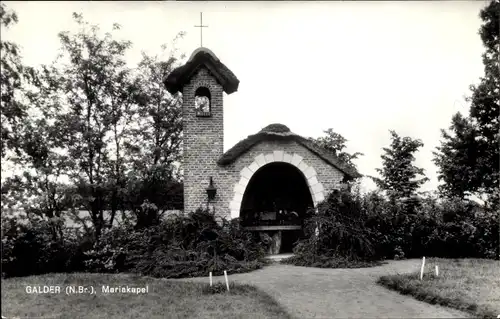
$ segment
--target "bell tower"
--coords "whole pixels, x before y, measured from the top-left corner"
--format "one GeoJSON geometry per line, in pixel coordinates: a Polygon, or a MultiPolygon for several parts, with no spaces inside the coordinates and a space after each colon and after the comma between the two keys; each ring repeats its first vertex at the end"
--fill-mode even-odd
{"type": "Polygon", "coordinates": [[[223,143],[224,133],[223,120],[224,116],[223,101],[223,92],[230,94],[238,90],[239,81],[236,77],[215,55],[212,51],[202,46],[193,52],[186,64],[175,69],[163,80],[168,91],[172,94],[182,92],[183,103],[182,108],[183,134],[183,157],[184,185],[184,212],[190,212],[200,208],[206,208],[209,204],[217,209],[220,198],[217,192],[218,184],[223,182],[219,176],[219,169],[217,162],[223,154],[223,143]]]}

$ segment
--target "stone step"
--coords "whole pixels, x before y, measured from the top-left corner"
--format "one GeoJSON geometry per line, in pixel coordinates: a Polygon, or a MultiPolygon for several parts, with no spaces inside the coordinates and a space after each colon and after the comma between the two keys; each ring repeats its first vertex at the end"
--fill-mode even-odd
{"type": "Polygon", "coordinates": [[[286,253],[282,254],[278,254],[270,255],[266,256],[267,259],[277,262],[281,261],[283,259],[288,258],[294,256],[294,254],[292,253],[286,253]]]}

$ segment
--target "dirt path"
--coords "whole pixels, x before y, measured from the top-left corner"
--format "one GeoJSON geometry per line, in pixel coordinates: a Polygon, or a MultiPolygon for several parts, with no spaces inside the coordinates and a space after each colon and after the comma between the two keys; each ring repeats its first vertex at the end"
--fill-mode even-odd
{"type": "MultiPolygon", "coordinates": [[[[428,304],[389,290],[376,284],[376,280],[382,275],[396,273],[406,273],[419,270],[421,260],[406,260],[402,261],[391,261],[382,266],[362,269],[324,269],[276,264],[268,266],[263,269],[249,273],[229,275],[229,281],[252,284],[269,293],[293,315],[297,318],[465,318],[471,316],[456,310],[428,304]]],[[[181,279],[191,281],[203,281],[208,282],[208,278],[181,279]]],[[[224,277],[214,277],[214,281],[223,281],[224,277]]]]}

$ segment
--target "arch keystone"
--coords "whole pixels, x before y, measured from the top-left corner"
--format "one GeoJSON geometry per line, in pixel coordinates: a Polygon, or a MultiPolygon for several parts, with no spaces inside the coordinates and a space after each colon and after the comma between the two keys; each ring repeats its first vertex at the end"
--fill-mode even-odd
{"type": "Polygon", "coordinates": [[[271,163],[275,161],[273,152],[265,155],[266,164],[269,163],[271,163]]]}
{"type": "Polygon", "coordinates": [[[292,161],[292,155],[288,153],[285,152],[283,156],[283,161],[287,163],[291,163],[292,161]]]}
{"type": "Polygon", "coordinates": [[[283,162],[281,161],[283,161],[284,153],[284,152],[280,150],[276,150],[272,153],[274,153],[274,157],[275,161],[283,162]]]}

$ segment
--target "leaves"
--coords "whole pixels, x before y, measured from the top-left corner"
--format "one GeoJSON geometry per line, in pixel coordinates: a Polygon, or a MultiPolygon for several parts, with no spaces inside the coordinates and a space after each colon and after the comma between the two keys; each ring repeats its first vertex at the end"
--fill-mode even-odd
{"type": "Polygon", "coordinates": [[[311,141],[335,154],[342,162],[352,167],[357,168],[353,161],[364,154],[359,152],[356,152],[352,154],[344,151],[346,147],[347,140],[341,134],[334,132],[332,128],[330,128],[323,132],[327,135],[326,136],[317,138],[309,138],[311,141]]]}
{"type": "Polygon", "coordinates": [[[413,165],[415,159],[413,154],[423,145],[422,141],[408,137],[401,137],[394,131],[390,131],[391,137],[391,145],[387,148],[383,148],[384,152],[382,156],[382,169],[376,169],[382,178],[371,177],[380,189],[386,191],[388,196],[393,199],[409,198],[416,195],[417,189],[429,179],[425,177],[419,179],[418,175],[424,175],[424,170],[413,165]]]}
{"type": "MultiPolygon", "coordinates": [[[[28,106],[23,97],[23,85],[33,80],[33,72],[32,68],[27,67],[22,64],[19,47],[16,44],[11,42],[0,40],[0,84],[1,120],[2,124],[1,129],[1,134],[2,138],[1,145],[1,156],[3,160],[7,155],[9,149],[19,153],[19,143],[21,139],[18,133],[22,120],[27,116],[28,106]]],[[[3,28],[8,28],[19,21],[18,20],[16,13],[8,10],[3,2],[0,5],[0,23],[3,28]]]]}
{"type": "MultiPolygon", "coordinates": [[[[115,39],[114,34],[120,25],[114,24],[111,32],[103,33],[97,26],[87,23],[81,14],[74,13],[73,18],[77,28],[75,32],[62,31],[58,35],[61,45],[60,53],[51,65],[43,65],[35,69],[23,67],[15,44],[2,42],[2,65],[8,71],[2,73],[2,134],[7,144],[2,144],[2,157],[5,150],[17,150],[16,156],[9,158],[24,172],[2,185],[2,199],[11,206],[22,200],[25,210],[49,219],[63,211],[73,211],[81,206],[87,210],[97,239],[102,229],[112,224],[117,213],[134,212],[140,225],[150,226],[166,209],[182,208],[182,186],[179,182],[178,164],[181,148],[182,127],[181,122],[181,96],[172,97],[163,86],[162,80],[176,65],[175,48],[166,59],[145,54],[135,70],[126,64],[125,55],[132,42],[115,39]],[[29,76],[30,82],[24,81],[29,76]]],[[[14,13],[8,13],[2,3],[2,23],[7,26],[18,20],[14,13]]]]}
{"type": "Polygon", "coordinates": [[[500,141],[500,127],[499,123],[500,109],[500,66],[499,21],[500,3],[496,0],[491,2],[479,13],[483,23],[479,31],[481,38],[486,49],[483,55],[484,74],[479,84],[470,86],[472,94],[466,99],[470,104],[469,113],[467,117],[457,114],[453,117],[449,132],[443,130],[441,144],[435,153],[434,163],[438,166],[439,170],[438,178],[445,183],[439,187],[441,191],[445,196],[457,196],[461,198],[470,195],[475,195],[481,198],[484,193],[486,201],[493,205],[498,202],[499,198],[498,188],[500,163],[499,145],[500,141]]]}

